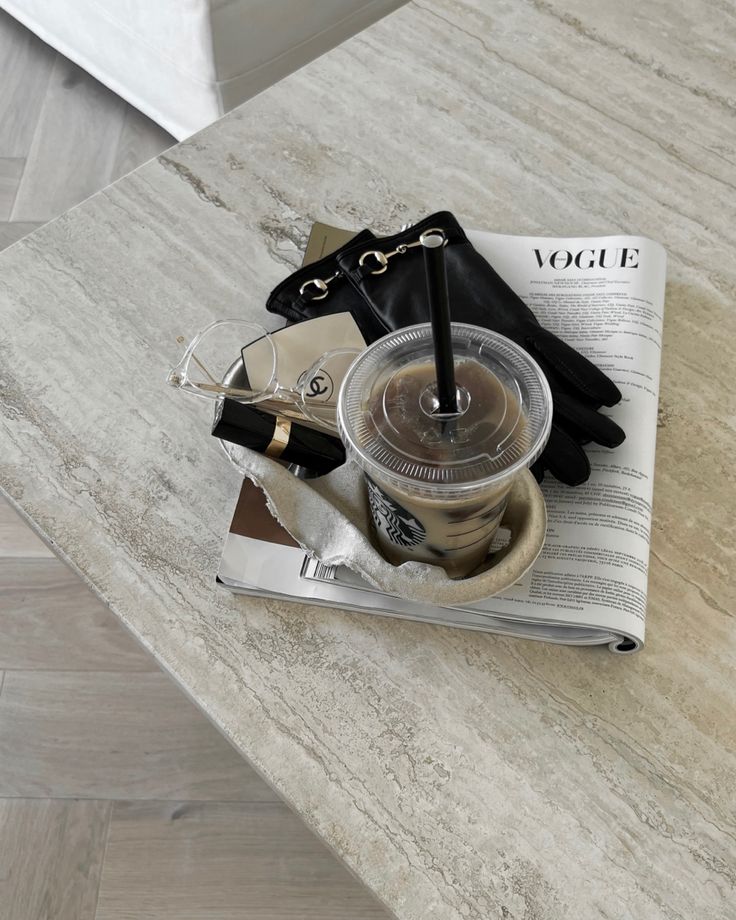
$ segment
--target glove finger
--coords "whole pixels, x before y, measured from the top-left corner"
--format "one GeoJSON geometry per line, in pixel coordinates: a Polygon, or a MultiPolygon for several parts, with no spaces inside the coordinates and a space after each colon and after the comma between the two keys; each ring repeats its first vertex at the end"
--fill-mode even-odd
{"type": "Polygon", "coordinates": [[[553,422],[549,440],[540,458],[542,465],[559,481],[570,486],[580,485],[590,477],[590,463],[581,446],[561,428],[553,422]]]}
{"type": "Polygon", "coordinates": [[[587,400],[608,406],[616,405],[621,400],[621,393],[611,379],[585,357],[552,333],[541,327],[527,337],[527,344],[532,355],[541,357],[543,363],[547,363],[571,386],[582,394],[587,400]]]}
{"type": "Polygon", "coordinates": [[[620,445],[625,439],[626,435],[619,425],[610,418],[582,404],[565,392],[553,392],[554,413],[556,422],[567,430],[573,437],[583,441],[591,441],[609,448],[614,448],[620,445]]]}
{"type": "Polygon", "coordinates": [[[584,446],[592,442],[589,434],[562,417],[558,414],[557,419],[557,425],[574,440],[579,444],[584,446]]]}
{"type": "Polygon", "coordinates": [[[566,394],[578,403],[587,407],[594,411],[598,410],[602,404],[599,400],[594,400],[582,393],[579,388],[570,384],[568,380],[562,377],[543,356],[538,353],[533,353],[533,356],[542,369],[545,376],[549,384],[554,398],[561,394],[566,394]]]}
{"type": "Polygon", "coordinates": [[[544,479],[544,471],[545,473],[544,464],[542,458],[543,454],[530,468],[530,470],[538,484],[541,484],[544,479]]]}

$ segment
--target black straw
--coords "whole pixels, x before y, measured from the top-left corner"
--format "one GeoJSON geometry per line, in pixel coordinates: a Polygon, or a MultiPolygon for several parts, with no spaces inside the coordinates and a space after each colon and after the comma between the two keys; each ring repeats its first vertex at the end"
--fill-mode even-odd
{"type": "Polygon", "coordinates": [[[444,249],[445,239],[442,233],[429,231],[420,238],[424,250],[427,290],[434,343],[435,363],[440,414],[450,414],[457,413],[457,396],[452,345],[450,308],[444,249]]]}

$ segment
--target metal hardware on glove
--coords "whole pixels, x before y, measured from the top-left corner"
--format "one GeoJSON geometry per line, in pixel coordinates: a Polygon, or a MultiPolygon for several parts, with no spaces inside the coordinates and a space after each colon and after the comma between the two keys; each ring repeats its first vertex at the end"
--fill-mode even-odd
{"type": "Polygon", "coordinates": [[[420,234],[419,241],[420,245],[427,245],[427,243],[431,237],[441,237],[443,247],[447,245],[447,237],[444,231],[438,228],[432,228],[420,234]]]}
{"type": "Polygon", "coordinates": [[[417,241],[399,244],[395,249],[387,253],[377,250],[369,250],[363,253],[359,258],[358,263],[360,267],[364,267],[365,263],[370,256],[378,263],[379,267],[373,270],[370,270],[370,274],[375,275],[383,274],[388,269],[388,261],[395,256],[405,254],[408,250],[422,246],[422,239],[429,236],[436,235],[441,235],[446,245],[446,236],[444,232],[441,228],[432,228],[423,232],[417,241]]]}
{"type": "Polygon", "coordinates": [[[300,295],[304,296],[306,291],[312,286],[322,293],[311,296],[309,300],[321,300],[327,297],[329,292],[328,285],[343,273],[338,270],[333,275],[326,279],[315,278],[309,279],[302,284],[299,289],[300,295]]]}

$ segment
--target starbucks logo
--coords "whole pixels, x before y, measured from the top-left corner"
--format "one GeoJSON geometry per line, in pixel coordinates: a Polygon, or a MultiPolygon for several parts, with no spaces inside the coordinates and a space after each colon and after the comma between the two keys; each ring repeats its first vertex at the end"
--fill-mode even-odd
{"type": "Polygon", "coordinates": [[[367,480],[369,503],[372,514],[377,527],[384,532],[390,541],[398,546],[409,547],[417,546],[425,540],[426,532],[422,524],[404,508],[369,479],[367,480]]]}

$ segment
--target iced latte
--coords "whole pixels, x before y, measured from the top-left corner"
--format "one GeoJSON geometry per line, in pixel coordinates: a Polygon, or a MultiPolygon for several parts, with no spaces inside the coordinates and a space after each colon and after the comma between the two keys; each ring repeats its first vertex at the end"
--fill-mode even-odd
{"type": "Polygon", "coordinates": [[[413,560],[442,566],[453,579],[466,576],[482,565],[499,524],[516,474],[534,461],[545,445],[551,421],[551,399],[546,381],[532,357],[509,340],[478,327],[454,323],[452,329],[458,411],[447,416],[438,413],[431,327],[425,324],[394,332],[373,344],[353,365],[341,388],[338,413],[341,434],[350,455],[364,470],[376,540],[384,556],[394,565],[413,560]]]}

